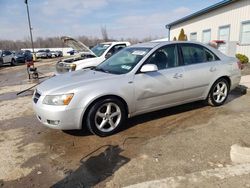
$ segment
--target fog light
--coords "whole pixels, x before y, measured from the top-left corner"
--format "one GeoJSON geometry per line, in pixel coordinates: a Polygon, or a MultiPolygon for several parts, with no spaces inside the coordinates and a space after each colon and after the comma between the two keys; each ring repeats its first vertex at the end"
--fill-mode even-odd
{"type": "Polygon", "coordinates": [[[58,120],[47,120],[47,123],[53,125],[59,125],[60,121],[58,120]]]}

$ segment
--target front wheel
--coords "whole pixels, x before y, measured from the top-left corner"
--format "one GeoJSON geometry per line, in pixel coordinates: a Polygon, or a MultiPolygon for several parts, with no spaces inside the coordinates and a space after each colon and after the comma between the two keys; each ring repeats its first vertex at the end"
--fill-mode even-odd
{"type": "Polygon", "coordinates": [[[11,65],[14,66],[18,65],[17,64],[16,60],[14,59],[11,60],[11,65]]]}
{"type": "Polygon", "coordinates": [[[228,96],[229,92],[229,84],[227,80],[222,78],[218,80],[213,84],[213,85],[210,91],[207,101],[211,106],[220,106],[224,104],[228,96]]]}
{"type": "Polygon", "coordinates": [[[127,114],[123,103],[119,100],[115,98],[108,98],[96,102],[91,108],[88,113],[87,118],[87,126],[88,128],[92,133],[102,137],[111,135],[118,131],[125,123],[127,118],[127,114]]]}

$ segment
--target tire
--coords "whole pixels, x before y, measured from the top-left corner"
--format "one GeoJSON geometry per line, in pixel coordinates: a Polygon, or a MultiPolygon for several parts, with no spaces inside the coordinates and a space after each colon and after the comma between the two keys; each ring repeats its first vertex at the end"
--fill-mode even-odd
{"type": "Polygon", "coordinates": [[[34,79],[38,79],[39,76],[37,72],[36,73],[32,73],[32,78],[34,79]]]}
{"type": "Polygon", "coordinates": [[[115,98],[107,98],[98,101],[92,105],[87,115],[87,117],[86,121],[88,129],[94,134],[102,137],[109,136],[117,132],[125,123],[127,119],[127,115],[124,104],[119,100],[115,98]]]}
{"type": "Polygon", "coordinates": [[[14,59],[11,60],[11,65],[14,66],[18,65],[17,64],[16,60],[14,59]]]}
{"type": "Polygon", "coordinates": [[[220,106],[224,104],[227,99],[229,92],[230,88],[229,84],[227,80],[223,78],[221,78],[216,81],[211,88],[207,99],[207,103],[212,106],[220,106]]]}

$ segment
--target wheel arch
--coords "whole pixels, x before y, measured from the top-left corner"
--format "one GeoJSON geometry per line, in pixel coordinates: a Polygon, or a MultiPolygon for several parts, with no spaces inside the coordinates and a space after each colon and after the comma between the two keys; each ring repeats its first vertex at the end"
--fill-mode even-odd
{"type": "Polygon", "coordinates": [[[218,78],[218,79],[214,81],[213,86],[214,84],[214,83],[220,79],[224,79],[228,82],[229,86],[229,90],[231,87],[231,81],[230,77],[225,75],[226,76],[222,76],[218,78]]]}
{"type": "Polygon", "coordinates": [[[121,97],[117,95],[109,94],[111,95],[108,95],[100,96],[94,99],[88,104],[83,113],[81,117],[81,121],[80,121],[81,123],[82,129],[85,123],[85,121],[89,111],[94,104],[99,101],[104,99],[111,98],[115,98],[121,101],[123,104],[125,108],[125,110],[128,116],[129,112],[128,105],[126,101],[121,97]]]}

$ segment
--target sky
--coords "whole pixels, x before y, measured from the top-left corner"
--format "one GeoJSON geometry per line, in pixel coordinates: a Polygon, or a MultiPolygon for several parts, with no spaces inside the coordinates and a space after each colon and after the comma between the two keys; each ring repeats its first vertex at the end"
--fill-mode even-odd
{"type": "MultiPolygon", "coordinates": [[[[167,31],[165,25],[175,20],[183,17],[213,4],[220,2],[220,0],[135,0],[28,0],[33,36],[36,40],[37,37],[70,36],[75,37],[84,35],[91,37],[101,37],[101,27],[106,27],[109,37],[114,39],[127,38],[134,38],[141,39],[146,37],[161,38],[167,37],[167,31]]],[[[29,32],[26,6],[23,0],[0,0],[0,39],[15,40],[23,40],[29,38],[29,32]]]]}

